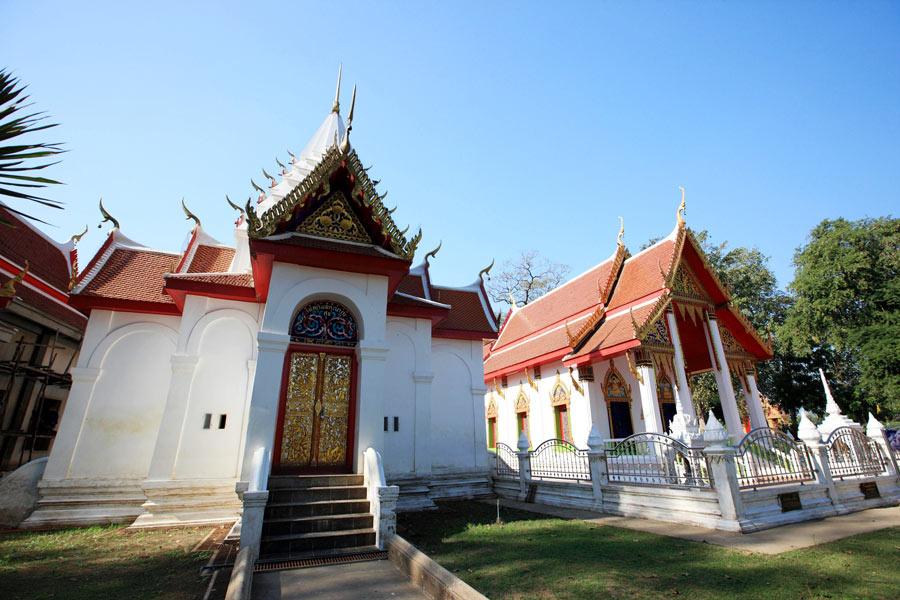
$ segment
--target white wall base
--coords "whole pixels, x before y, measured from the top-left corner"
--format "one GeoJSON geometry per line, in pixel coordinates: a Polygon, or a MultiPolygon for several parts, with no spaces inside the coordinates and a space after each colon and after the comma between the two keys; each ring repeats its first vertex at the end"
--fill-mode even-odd
{"type": "Polygon", "coordinates": [[[25,529],[55,526],[74,526],[131,522],[144,511],[141,506],[146,500],[139,481],[135,480],[102,480],[70,479],[68,480],[43,480],[38,483],[38,489],[41,497],[35,510],[19,527],[25,529]]]}
{"type": "Polygon", "coordinates": [[[217,479],[213,480],[152,481],[143,481],[142,488],[148,500],[141,506],[144,512],[131,524],[130,528],[135,528],[226,523],[233,523],[240,517],[241,503],[234,489],[235,479],[217,479]]]}

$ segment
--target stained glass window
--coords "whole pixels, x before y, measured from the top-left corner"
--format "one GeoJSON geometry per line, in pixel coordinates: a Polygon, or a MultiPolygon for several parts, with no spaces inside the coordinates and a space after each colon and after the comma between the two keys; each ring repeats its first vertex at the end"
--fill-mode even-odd
{"type": "Polygon", "coordinates": [[[355,319],[351,313],[343,306],[337,303],[329,301],[318,301],[306,305],[298,313],[293,322],[290,333],[292,341],[298,343],[308,343],[344,346],[355,346],[358,341],[358,331],[355,319]]]}

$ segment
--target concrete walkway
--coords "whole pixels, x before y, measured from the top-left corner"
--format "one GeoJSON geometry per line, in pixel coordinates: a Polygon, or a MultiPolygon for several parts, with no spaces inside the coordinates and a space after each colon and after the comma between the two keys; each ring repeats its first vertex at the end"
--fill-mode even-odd
{"type": "Polygon", "coordinates": [[[260,573],[253,575],[252,600],[271,600],[313,598],[320,600],[422,600],[427,598],[391,561],[384,559],[370,561],[260,573]]]}
{"type": "Polygon", "coordinates": [[[855,535],[892,527],[900,526],[900,507],[877,508],[839,516],[787,525],[747,534],[725,532],[672,523],[642,519],[603,515],[591,512],[509,500],[501,500],[502,506],[569,519],[580,519],[599,524],[696,541],[748,551],[767,554],[775,554],[816,545],[855,535]]]}

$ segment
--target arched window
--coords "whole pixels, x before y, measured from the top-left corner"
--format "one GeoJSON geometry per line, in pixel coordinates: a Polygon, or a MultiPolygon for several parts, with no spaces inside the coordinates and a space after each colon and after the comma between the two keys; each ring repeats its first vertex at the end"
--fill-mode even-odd
{"type": "Polygon", "coordinates": [[[515,410],[517,426],[517,440],[524,431],[529,444],[531,444],[529,420],[530,404],[527,394],[522,390],[520,385],[520,390],[516,399],[514,411],[515,410]]]}
{"type": "Polygon", "coordinates": [[[570,396],[569,390],[561,381],[559,372],[557,371],[556,380],[551,390],[551,404],[554,416],[555,434],[557,438],[563,439],[572,442],[571,425],[569,412],[570,396]]]}
{"type": "Polygon", "coordinates": [[[493,397],[491,396],[486,412],[488,432],[488,440],[487,438],[488,448],[492,449],[496,447],[497,440],[497,425],[498,409],[493,397]]]}
{"type": "Polygon", "coordinates": [[[603,389],[608,408],[610,428],[612,437],[618,439],[628,437],[634,433],[631,411],[631,390],[615,367],[611,358],[603,389]]]}
{"type": "Polygon", "coordinates": [[[347,308],[335,302],[329,301],[315,301],[304,306],[297,314],[291,326],[290,334],[292,342],[300,343],[323,344],[342,346],[355,346],[358,341],[358,331],[356,320],[347,308]]]}

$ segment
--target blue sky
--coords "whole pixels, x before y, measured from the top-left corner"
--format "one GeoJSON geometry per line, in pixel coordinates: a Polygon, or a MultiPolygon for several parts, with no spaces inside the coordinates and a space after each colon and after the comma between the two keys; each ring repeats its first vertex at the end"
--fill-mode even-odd
{"type": "Polygon", "coordinates": [[[393,206],[398,224],[424,228],[420,256],[444,240],[433,270],[435,282],[463,286],[494,257],[499,263],[530,247],[580,273],[614,251],[619,215],[625,218],[626,242],[634,253],[646,239],[671,232],[682,185],[687,189],[687,225],[733,245],[756,246],[767,254],[782,286],[793,277],[792,254],[823,218],[881,216],[896,213],[900,203],[900,8],[899,2],[475,2],[85,3],[5,0],[0,7],[0,57],[28,86],[37,107],[62,124],[48,135],[70,150],[51,175],[67,183],[46,192],[66,203],[66,210],[38,212],[56,226],[48,232],[61,241],[91,224],[80,250],[83,264],[103,240],[97,203],[100,196],[130,238],[155,248],[178,249],[189,229],[180,208],[181,196],[215,238],[231,243],[234,214],[223,198],[243,201],[251,194],[250,177],[262,184],[261,167],[272,173],[288,149],[298,154],[331,108],[338,63],[344,64],[344,113],[353,83],[359,84],[352,143],[393,206]]]}

